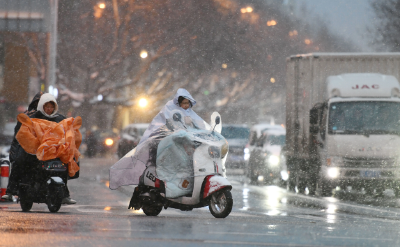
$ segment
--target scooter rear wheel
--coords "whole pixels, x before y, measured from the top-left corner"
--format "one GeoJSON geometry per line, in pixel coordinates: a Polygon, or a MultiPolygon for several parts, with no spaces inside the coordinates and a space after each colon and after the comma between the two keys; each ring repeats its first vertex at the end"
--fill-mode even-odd
{"type": "Polygon", "coordinates": [[[209,206],[209,209],[212,215],[216,218],[223,218],[227,217],[230,213],[232,209],[233,205],[233,201],[231,192],[227,190],[221,190],[223,191],[219,191],[212,194],[209,206]]]}
{"type": "Polygon", "coordinates": [[[162,206],[150,205],[144,205],[142,208],[143,212],[148,216],[157,216],[162,210],[162,206]]]}

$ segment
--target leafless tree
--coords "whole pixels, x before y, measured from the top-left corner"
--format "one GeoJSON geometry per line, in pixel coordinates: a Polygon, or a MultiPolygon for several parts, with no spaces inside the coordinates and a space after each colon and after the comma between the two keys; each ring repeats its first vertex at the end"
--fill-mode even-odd
{"type": "Polygon", "coordinates": [[[382,1],[376,0],[371,3],[378,21],[376,26],[373,30],[369,30],[373,41],[373,45],[378,48],[388,51],[400,51],[400,15],[399,17],[400,9],[400,0],[388,0],[382,1]]]}

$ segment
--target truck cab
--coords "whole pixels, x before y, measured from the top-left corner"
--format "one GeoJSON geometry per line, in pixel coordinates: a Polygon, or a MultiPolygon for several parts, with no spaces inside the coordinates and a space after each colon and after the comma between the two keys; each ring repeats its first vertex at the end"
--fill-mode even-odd
{"type": "Polygon", "coordinates": [[[386,188],[392,188],[398,197],[400,190],[400,148],[400,84],[394,76],[372,73],[350,73],[333,76],[329,76],[326,81],[326,101],[315,105],[310,111],[310,132],[314,145],[313,151],[320,168],[317,172],[316,190],[320,191],[321,195],[328,196],[332,194],[332,190],[338,187],[346,188],[350,185],[352,189],[359,190],[364,189],[367,193],[382,192],[386,188]]]}

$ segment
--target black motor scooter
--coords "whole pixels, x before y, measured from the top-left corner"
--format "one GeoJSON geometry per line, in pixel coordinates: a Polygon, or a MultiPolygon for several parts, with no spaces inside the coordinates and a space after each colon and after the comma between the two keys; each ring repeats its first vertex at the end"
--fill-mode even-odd
{"type": "Polygon", "coordinates": [[[32,173],[26,175],[23,183],[19,183],[19,196],[18,198],[22,211],[27,212],[32,208],[33,203],[46,203],[50,212],[56,212],[60,209],[64,196],[65,184],[62,178],[67,178],[68,173],[66,164],[63,164],[60,159],[52,159],[54,160],[41,161],[32,168],[32,173]]]}

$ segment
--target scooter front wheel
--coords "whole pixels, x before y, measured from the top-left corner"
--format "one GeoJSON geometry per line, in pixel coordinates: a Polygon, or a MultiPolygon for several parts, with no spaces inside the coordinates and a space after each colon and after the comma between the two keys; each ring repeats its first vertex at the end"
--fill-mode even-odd
{"type": "Polygon", "coordinates": [[[61,207],[63,195],[63,191],[61,187],[57,187],[59,188],[55,188],[54,191],[51,191],[55,194],[51,194],[48,196],[46,204],[47,204],[49,211],[53,213],[58,212],[61,207]]]}
{"type": "Polygon", "coordinates": [[[162,206],[152,205],[144,205],[142,208],[143,212],[148,216],[157,216],[162,210],[162,206]]]}
{"type": "Polygon", "coordinates": [[[21,198],[20,201],[20,205],[23,212],[27,212],[30,211],[33,205],[33,201],[30,201],[24,198],[21,198]]]}
{"type": "Polygon", "coordinates": [[[231,192],[227,190],[223,190],[213,193],[211,196],[209,207],[209,209],[212,215],[216,218],[224,218],[228,216],[232,210],[233,205],[233,201],[231,192]]]}

